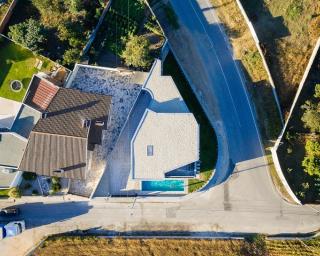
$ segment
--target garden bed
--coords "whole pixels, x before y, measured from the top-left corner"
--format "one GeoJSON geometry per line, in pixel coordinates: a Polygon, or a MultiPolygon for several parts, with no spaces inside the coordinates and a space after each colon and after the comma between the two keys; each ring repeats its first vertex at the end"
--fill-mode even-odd
{"type": "MultiPolygon", "coordinates": [[[[80,61],[81,53],[88,40],[91,33],[97,24],[104,7],[101,5],[99,0],[83,1],[81,5],[72,4],[67,1],[54,1],[27,0],[23,1],[19,1],[6,29],[5,33],[13,39],[23,44],[27,41],[17,36],[13,36],[12,29],[14,25],[26,23],[30,19],[36,20],[36,28],[39,28],[39,32],[44,39],[40,41],[37,47],[37,51],[40,52],[47,57],[57,62],[62,63],[68,67],[72,67],[74,63],[80,61]]],[[[37,29],[32,30],[37,31],[37,29]]]]}
{"type": "Polygon", "coordinates": [[[13,1],[14,0],[6,0],[1,6],[1,2],[0,5],[0,25],[1,23],[1,22],[5,16],[5,15],[7,12],[10,6],[13,1]]]}
{"type": "Polygon", "coordinates": [[[98,32],[95,40],[89,54],[91,64],[97,63],[95,64],[113,67],[119,67],[124,66],[121,60],[121,54],[125,48],[125,40],[130,35],[142,35],[146,37],[151,45],[150,47],[151,53],[150,52],[151,57],[157,57],[164,41],[161,30],[143,0],[133,0],[129,1],[125,0],[118,0],[112,2],[111,6],[98,32]]]}
{"type": "Polygon", "coordinates": [[[0,37],[0,96],[5,98],[21,102],[22,101],[30,83],[32,76],[38,72],[44,72],[49,71],[56,64],[41,56],[35,54],[29,50],[22,47],[1,36],[0,37]],[[17,91],[13,91],[11,88],[11,82],[15,80],[19,81],[23,84],[21,90],[17,91]],[[38,60],[42,60],[42,65],[40,69],[35,66],[38,60]]]}
{"type": "Polygon", "coordinates": [[[320,137],[318,132],[311,132],[310,129],[305,127],[302,118],[305,110],[300,107],[308,100],[312,102],[316,101],[313,95],[315,94],[315,85],[320,83],[320,79],[319,75],[320,69],[320,52],[318,52],[309,74],[287,126],[284,136],[277,151],[282,170],[291,188],[297,197],[304,203],[320,203],[320,176],[314,175],[312,176],[303,170],[306,168],[301,165],[306,155],[306,151],[305,149],[307,141],[316,141],[320,142],[320,137]]]}

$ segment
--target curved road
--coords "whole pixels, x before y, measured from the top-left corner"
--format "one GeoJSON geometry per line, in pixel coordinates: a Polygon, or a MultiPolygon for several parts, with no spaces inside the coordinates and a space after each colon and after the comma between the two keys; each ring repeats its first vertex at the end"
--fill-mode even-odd
{"type": "MultiPolygon", "coordinates": [[[[44,198],[40,197],[22,198],[14,202],[22,208],[22,216],[26,221],[28,230],[16,237],[2,240],[0,244],[1,255],[22,255],[45,235],[79,229],[102,229],[115,232],[157,231],[158,235],[162,231],[182,231],[195,236],[216,236],[226,232],[257,232],[270,234],[308,232],[319,229],[320,225],[319,208],[304,206],[292,205],[282,200],[273,187],[263,155],[259,135],[246,91],[231,54],[226,40],[215,19],[214,11],[206,0],[171,0],[172,4],[179,18],[181,25],[179,30],[168,32],[167,35],[171,46],[215,128],[218,135],[220,149],[216,175],[207,190],[189,195],[183,198],[140,198],[136,199],[124,198],[100,198],[88,201],[71,196],[65,198],[57,197],[44,198]],[[223,183],[233,169],[235,163],[236,167],[231,177],[223,183]]],[[[14,203],[7,200],[0,200],[0,208],[14,203]]]]}

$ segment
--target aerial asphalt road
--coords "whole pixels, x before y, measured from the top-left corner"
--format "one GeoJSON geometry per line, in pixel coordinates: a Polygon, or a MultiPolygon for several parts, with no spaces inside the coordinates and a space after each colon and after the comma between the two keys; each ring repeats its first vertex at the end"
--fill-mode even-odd
{"type": "MultiPolygon", "coordinates": [[[[114,232],[161,231],[184,231],[196,236],[215,236],[221,232],[257,232],[270,234],[308,232],[319,229],[320,225],[319,208],[304,206],[292,205],[284,201],[273,187],[263,155],[259,136],[247,94],[223,33],[217,24],[214,11],[206,0],[171,0],[172,5],[182,25],[179,30],[167,33],[171,47],[188,77],[210,120],[214,125],[219,139],[220,153],[215,177],[206,190],[194,193],[182,198],[99,198],[89,201],[69,196],[64,199],[60,197],[36,197],[19,199],[14,203],[21,207],[22,216],[26,221],[28,230],[15,238],[5,239],[0,242],[0,255],[22,255],[44,236],[79,229],[103,229],[114,232]],[[225,183],[221,183],[230,175],[230,162],[237,164],[234,172],[225,183]]],[[[13,204],[9,201],[0,200],[0,208],[13,204]]]]}

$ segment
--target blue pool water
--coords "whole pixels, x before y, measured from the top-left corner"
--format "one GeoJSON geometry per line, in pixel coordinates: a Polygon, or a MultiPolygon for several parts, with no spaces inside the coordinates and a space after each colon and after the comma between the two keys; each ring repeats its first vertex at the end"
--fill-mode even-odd
{"type": "Polygon", "coordinates": [[[184,181],[182,180],[166,180],[162,181],[142,181],[141,187],[142,185],[142,191],[184,191],[184,181]]]}

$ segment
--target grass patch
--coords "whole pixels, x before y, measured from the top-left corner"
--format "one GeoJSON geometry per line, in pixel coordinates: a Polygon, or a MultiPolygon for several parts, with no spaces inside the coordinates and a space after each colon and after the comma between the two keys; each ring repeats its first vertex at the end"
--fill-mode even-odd
{"type": "Polygon", "coordinates": [[[307,256],[319,255],[320,251],[320,238],[308,240],[266,240],[263,238],[264,248],[255,241],[239,240],[229,240],[215,239],[211,240],[197,239],[142,239],[102,238],[91,236],[82,237],[78,236],[62,236],[49,238],[31,254],[35,256],[56,256],[65,255],[72,256],[85,255],[89,256],[98,255],[136,256],[134,255],[147,256],[151,255],[158,256],[165,256],[182,255],[186,256],[197,255],[207,256],[211,255],[220,256],[232,256],[236,255],[243,256],[253,255],[286,256],[296,255],[307,256]]]}
{"type": "Polygon", "coordinates": [[[164,62],[164,74],[172,76],[175,83],[178,89],[186,103],[189,109],[194,115],[196,119],[200,126],[200,158],[201,164],[200,175],[200,179],[190,179],[188,186],[189,192],[192,192],[202,187],[210,178],[216,162],[217,156],[217,141],[215,133],[212,127],[201,106],[188,83],[181,70],[173,55],[170,53],[167,57],[164,62]]]}
{"type": "Polygon", "coordinates": [[[34,53],[29,50],[22,47],[10,41],[5,38],[0,36],[0,96],[5,98],[21,102],[28,88],[31,79],[33,74],[35,74],[39,71],[48,71],[55,64],[44,57],[35,55],[34,53]],[[13,92],[10,87],[10,82],[13,80],[18,80],[22,82],[23,86],[22,90],[19,92],[13,92]],[[43,64],[41,70],[35,69],[36,59],[42,60],[43,64]]]}
{"type": "Polygon", "coordinates": [[[0,198],[3,197],[7,198],[8,196],[9,198],[8,192],[9,194],[10,189],[0,189],[0,198]]]}

